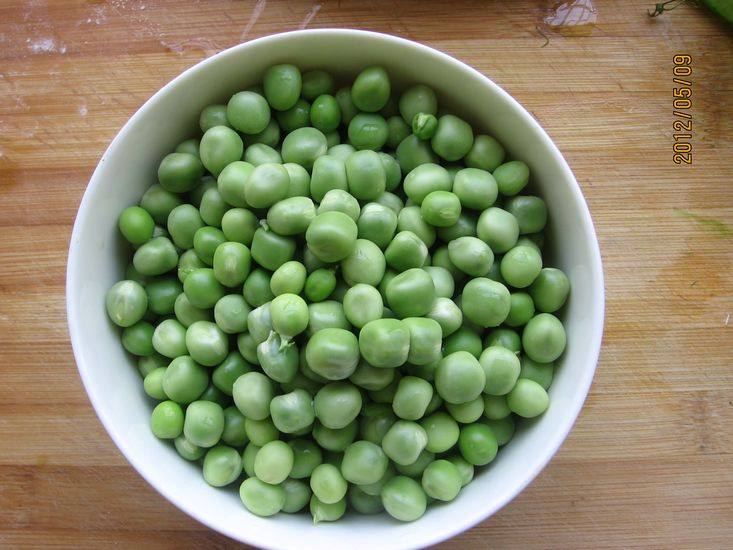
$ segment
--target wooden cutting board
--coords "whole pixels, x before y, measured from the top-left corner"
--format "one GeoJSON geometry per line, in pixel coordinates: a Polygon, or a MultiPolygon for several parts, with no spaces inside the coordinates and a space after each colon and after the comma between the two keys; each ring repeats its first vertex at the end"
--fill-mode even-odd
{"type": "Polygon", "coordinates": [[[530,487],[494,517],[445,545],[451,548],[586,548],[598,546],[730,547],[733,530],[733,54],[731,28],[699,8],[684,6],[653,21],[644,12],[655,0],[468,2],[351,1],[319,2],[260,0],[256,2],[117,0],[109,2],[5,0],[0,8],[0,361],[0,546],[230,547],[235,544],[185,516],[149,487],[123,459],[94,415],[76,372],[65,324],[64,277],[67,246],[75,212],[95,163],[119,128],[146,99],[179,72],[219,50],[262,35],[306,27],[354,27],[396,34],[446,51],[487,74],[533,112],[559,146],[581,184],[594,218],[604,260],[608,304],[604,348],[589,399],[574,429],[556,457],[530,487]],[[674,55],[690,55],[692,138],[692,165],[673,163],[674,132],[673,87],[674,55]]]}

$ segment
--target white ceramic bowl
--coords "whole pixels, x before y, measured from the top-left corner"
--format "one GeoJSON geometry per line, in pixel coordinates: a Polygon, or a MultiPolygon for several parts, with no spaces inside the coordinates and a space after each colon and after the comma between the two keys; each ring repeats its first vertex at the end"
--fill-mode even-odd
{"type": "Polygon", "coordinates": [[[423,547],[438,542],[467,529],[499,510],[523,489],[549,461],[567,435],[582,406],[593,377],[601,341],[604,310],[604,288],[600,254],[591,218],[578,184],[559,151],[534,118],[491,80],[452,57],[417,43],[387,35],[351,30],[316,30],[285,33],[254,40],[219,53],[184,72],[149,99],[119,132],[101,159],[81,202],[71,239],[67,275],[67,310],[72,343],[80,375],[96,412],[117,446],[137,471],[168,500],[197,520],[239,541],[267,548],[364,548],[385,550],[423,547]],[[285,515],[263,520],[246,512],[235,490],[211,489],[202,478],[199,466],[182,460],[171,446],[156,439],[148,428],[151,403],[142,390],[141,379],[120,345],[118,330],[105,317],[104,299],[107,289],[123,275],[128,256],[115,222],[123,207],[136,203],[149,185],[155,183],[157,164],[177,143],[196,133],[198,114],[208,104],[225,102],[231,94],[257,82],[268,65],[290,61],[304,69],[321,67],[343,77],[352,77],[364,66],[378,64],[387,67],[396,89],[405,84],[423,82],[436,90],[441,104],[464,116],[477,130],[497,137],[513,157],[522,159],[531,167],[532,179],[549,206],[551,222],[548,230],[553,264],[567,272],[573,289],[564,316],[569,345],[558,366],[550,392],[552,402],[546,413],[534,422],[526,422],[489,467],[483,469],[452,504],[431,506],[422,519],[405,525],[385,516],[348,516],[336,523],[313,526],[308,515],[285,515]]]}

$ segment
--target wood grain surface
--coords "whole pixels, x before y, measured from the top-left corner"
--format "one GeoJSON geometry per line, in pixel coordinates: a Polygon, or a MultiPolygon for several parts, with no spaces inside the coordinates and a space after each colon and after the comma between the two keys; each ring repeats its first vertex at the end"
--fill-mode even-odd
{"type": "Polygon", "coordinates": [[[606,276],[607,312],[603,350],[591,393],[577,424],[555,459],[522,494],[495,516],[443,546],[449,548],[730,547],[733,534],[733,34],[725,24],[701,9],[685,5],[653,21],[644,12],[655,0],[601,0],[489,2],[265,1],[114,0],[109,2],[1,0],[0,9],[0,546],[5,547],[165,548],[232,547],[237,545],[185,516],[149,487],[124,460],[97,420],[76,373],[65,322],[64,282],[67,247],[75,212],[96,162],[119,128],[148,97],[184,69],[219,50],[262,35],[306,27],[352,27],[391,33],[427,43],[471,64],[505,88],[537,117],[562,150],[583,188],[599,235],[606,276]],[[672,163],[672,59],[675,54],[692,55],[693,166],[672,163]],[[591,23],[561,26],[569,3],[591,23]]]}

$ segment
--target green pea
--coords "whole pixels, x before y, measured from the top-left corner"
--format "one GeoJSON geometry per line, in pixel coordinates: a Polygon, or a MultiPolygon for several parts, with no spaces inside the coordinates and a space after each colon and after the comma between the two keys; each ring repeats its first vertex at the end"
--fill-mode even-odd
{"type": "Polygon", "coordinates": [[[206,366],[215,366],[225,359],[228,352],[228,340],[225,333],[214,323],[207,321],[197,321],[188,327],[186,331],[186,345],[191,356],[196,362],[206,366]]]}
{"type": "Polygon", "coordinates": [[[436,460],[429,465],[425,470],[422,477],[422,486],[425,492],[429,497],[444,501],[451,501],[456,498],[462,487],[462,480],[461,475],[456,465],[447,460],[436,460]]]}
{"type": "Polygon", "coordinates": [[[358,219],[361,209],[357,199],[344,190],[340,189],[332,189],[325,193],[317,210],[318,214],[330,211],[338,211],[347,215],[355,221],[358,219]]]}
{"type": "Polygon", "coordinates": [[[398,218],[397,231],[413,231],[429,248],[433,245],[436,239],[436,232],[434,228],[428,224],[422,217],[420,207],[416,206],[407,206],[399,213],[398,218]]]}
{"type": "Polygon", "coordinates": [[[282,164],[282,158],[279,151],[268,145],[260,143],[253,143],[246,148],[243,160],[255,167],[265,164],[282,164]]]}
{"type": "Polygon", "coordinates": [[[233,130],[226,126],[214,126],[206,131],[201,139],[199,151],[200,158],[205,168],[215,176],[218,176],[225,167],[232,162],[241,160],[244,149],[244,147],[241,137],[233,130]]]}
{"type": "Polygon", "coordinates": [[[133,265],[142,275],[149,276],[161,275],[175,268],[178,263],[178,254],[172,242],[167,237],[154,237],[138,248],[133,257],[133,265]]]}
{"type": "Polygon", "coordinates": [[[260,228],[256,230],[251,247],[251,254],[253,259],[261,266],[272,271],[276,269],[286,262],[292,259],[295,253],[296,243],[292,237],[283,236],[266,228],[260,228]]]}
{"type": "Polygon", "coordinates": [[[165,367],[169,364],[169,359],[159,354],[154,354],[152,355],[138,358],[137,364],[138,370],[142,377],[144,378],[151,372],[156,369],[165,367]]]}
{"type": "Polygon", "coordinates": [[[307,326],[309,317],[307,304],[301,297],[295,294],[286,293],[278,296],[273,299],[270,307],[270,312],[272,319],[272,324],[275,331],[287,340],[299,334],[305,330],[307,326]]]}
{"type": "Polygon", "coordinates": [[[270,442],[278,439],[279,433],[277,429],[270,418],[268,418],[261,420],[257,420],[250,418],[245,418],[245,431],[248,438],[253,444],[261,447],[270,442]]]}
{"type": "Polygon", "coordinates": [[[327,151],[327,144],[325,135],[319,129],[308,127],[303,127],[292,131],[283,139],[281,152],[284,162],[292,162],[300,165],[309,170],[313,167],[314,161],[321,156],[326,155],[327,151]]]}
{"type": "Polygon", "coordinates": [[[438,120],[438,124],[430,143],[433,150],[440,157],[450,162],[456,161],[462,158],[468,154],[473,144],[474,138],[473,132],[469,124],[463,120],[453,115],[443,115],[438,120]]]}
{"type": "Polygon", "coordinates": [[[330,464],[321,464],[315,468],[310,477],[310,486],[314,495],[322,502],[328,504],[332,504],[342,500],[346,494],[347,488],[347,483],[338,468],[330,464]]]}
{"type": "Polygon", "coordinates": [[[430,163],[426,163],[418,166],[409,172],[406,176],[403,184],[405,193],[415,204],[421,205],[426,196],[435,191],[450,191],[451,187],[451,182],[448,172],[442,166],[430,163]]]}
{"type": "Polygon", "coordinates": [[[404,121],[409,125],[418,113],[423,113],[436,115],[438,108],[437,99],[434,91],[430,88],[421,84],[410,86],[405,90],[400,97],[399,102],[399,110],[404,121]]]}
{"type": "Polygon", "coordinates": [[[455,290],[455,284],[452,275],[448,270],[440,266],[424,266],[423,270],[429,274],[433,280],[436,293],[436,297],[452,298],[455,290]]]}
{"type": "Polygon", "coordinates": [[[245,198],[248,204],[255,208],[266,208],[271,206],[286,197],[290,182],[288,171],[280,164],[270,163],[266,163],[255,167],[248,178],[245,184],[245,198]]]}
{"type": "Polygon", "coordinates": [[[142,285],[134,281],[128,280],[123,280],[112,286],[106,295],[105,302],[106,311],[110,319],[117,325],[121,327],[130,327],[142,319],[147,311],[148,303],[148,298],[145,290],[142,285]]]}
{"type": "Polygon", "coordinates": [[[432,113],[416,113],[412,120],[412,131],[415,136],[422,140],[430,140],[434,135],[438,126],[438,119],[432,113]]]}
{"type": "Polygon", "coordinates": [[[212,383],[225,394],[231,396],[233,391],[233,384],[241,375],[252,371],[252,367],[238,351],[231,351],[224,360],[216,367],[212,373],[212,383]]]}
{"type": "Polygon", "coordinates": [[[306,277],[305,284],[305,288],[304,293],[309,302],[320,302],[326,299],[335,289],[337,281],[333,270],[321,268],[315,270],[306,277]]]}
{"type": "MultiPolygon", "coordinates": [[[[148,278],[140,273],[135,269],[134,265],[131,261],[125,269],[124,280],[130,280],[142,285],[146,285],[148,278]]],[[[179,260],[180,263],[180,257],[179,260]]]]}
{"type": "Polygon", "coordinates": [[[430,382],[424,380],[413,376],[404,376],[399,382],[392,406],[395,413],[399,418],[407,420],[417,420],[423,417],[433,395],[433,388],[430,382]]]}
{"type": "Polygon", "coordinates": [[[413,268],[396,275],[388,284],[386,290],[388,306],[400,317],[419,317],[428,313],[431,309],[435,300],[435,288],[431,276],[421,269],[413,268]]]}
{"type": "Polygon", "coordinates": [[[175,152],[167,155],[161,162],[158,168],[157,174],[160,185],[169,191],[176,193],[183,193],[189,191],[199,184],[200,179],[204,174],[204,168],[198,156],[188,153],[179,153],[175,152]]]}
{"type": "Polygon", "coordinates": [[[350,193],[359,200],[371,200],[375,199],[385,191],[386,185],[386,173],[381,158],[376,152],[368,150],[354,152],[346,159],[345,166],[347,180],[350,193]]]}
{"type": "Polygon", "coordinates": [[[281,111],[274,113],[278,123],[284,132],[291,132],[297,129],[308,126],[310,118],[310,103],[303,99],[299,99],[292,107],[284,111],[281,111]]]}
{"type": "Polygon", "coordinates": [[[359,485],[376,483],[381,479],[387,470],[388,460],[382,449],[377,445],[368,441],[358,441],[353,443],[346,449],[341,466],[341,473],[346,481],[359,485]]]}
{"type": "Polygon", "coordinates": [[[342,143],[337,145],[329,147],[328,154],[327,156],[330,156],[339,160],[345,162],[348,157],[357,150],[350,144],[346,143],[342,143]]]}
{"type": "Polygon", "coordinates": [[[352,98],[350,88],[341,88],[336,92],[335,97],[339,105],[341,113],[341,121],[343,125],[347,125],[356,114],[358,114],[359,110],[354,104],[352,98]]]}
{"type": "Polygon", "coordinates": [[[547,313],[540,313],[531,319],[525,327],[522,336],[522,345],[525,352],[532,360],[541,363],[549,363],[554,361],[563,353],[566,343],[566,337],[564,328],[562,324],[554,315],[547,313]]]}
{"type": "Polygon", "coordinates": [[[174,446],[181,457],[189,461],[196,461],[203,457],[206,451],[206,449],[200,447],[187,440],[183,435],[182,435],[174,439],[174,446]]]}
{"type": "Polygon", "coordinates": [[[268,302],[250,312],[247,318],[247,322],[248,330],[257,344],[265,341],[273,329],[270,308],[271,303],[268,302]]]}
{"type": "Polygon", "coordinates": [[[396,149],[396,154],[397,160],[403,173],[408,173],[417,167],[424,164],[433,164],[438,160],[430,146],[429,142],[420,140],[416,135],[410,134],[401,141],[396,149]]]}
{"type": "Polygon", "coordinates": [[[366,284],[360,283],[354,285],[347,291],[343,301],[343,309],[347,319],[354,326],[360,329],[370,322],[381,318],[383,309],[383,300],[378,290],[373,286],[366,284]]]}
{"type": "Polygon", "coordinates": [[[478,360],[467,351],[457,351],[443,358],[438,365],[435,374],[435,387],[440,396],[448,403],[459,404],[468,402],[477,398],[485,386],[485,375],[478,360]]]}
{"type": "Polygon", "coordinates": [[[395,236],[387,247],[384,254],[386,261],[391,267],[400,272],[413,268],[419,268],[426,264],[428,256],[428,249],[424,242],[412,231],[402,231],[395,236]]]}
{"type": "Polygon", "coordinates": [[[403,370],[407,374],[419,377],[429,381],[434,381],[434,373],[437,367],[439,360],[442,359],[442,353],[441,356],[435,361],[421,365],[417,365],[408,363],[403,370]]]}
{"type": "Polygon", "coordinates": [[[454,265],[450,259],[448,248],[447,246],[438,246],[433,252],[431,260],[431,265],[444,268],[449,271],[456,284],[463,282],[467,275],[464,273],[454,265]]]}
{"type": "Polygon", "coordinates": [[[225,445],[218,445],[208,450],[204,458],[203,465],[203,475],[206,482],[213,487],[220,487],[225,486],[235,481],[241,473],[242,469],[241,458],[236,449],[225,445]]]}
{"type": "Polygon", "coordinates": [[[226,242],[219,245],[214,254],[212,263],[215,276],[219,282],[226,286],[232,287],[241,285],[246,279],[249,274],[251,265],[251,256],[249,248],[243,244],[236,242],[226,242]]]}
{"type": "Polygon", "coordinates": [[[409,465],[396,465],[396,471],[400,474],[413,478],[417,478],[421,476],[428,465],[435,460],[435,454],[423,450],[420,454],[415,462],[409,465]]]}
{"type": "Polygon", "coordinates": [[[453,225],[458,221],[461,211],[461,203],[456,195],[447,191],[431,191],[423,200],[421,206],[421,215],[426,222],[436,227],[449,227],[453,225]]]}
{"type": "Polygon", "coordinates": [[[342,517],[346,510],[346,500],[344,499],[334,503],[328,504],[321,501],[314,494],[310,500],[309,508],[313,519],[314,525],[326,521],[336,521],[342,517]]]}
{"type": "Polygon", "coordinates": [[[125,239],[133,245],[138,246],[143,244],[152,238],[155,223],[151,215],[144,209],[138,206],[132,206],[124,209],[118,220],[118,226],[125,239]]]}
{"type": "Polygon", "coordinates": [[[516,160],[507,162],[499,166],[495,169],[493,174],[500,192],[504,195],[512,196],[518,194],[527,184],[529,180],[529,168],[524,162],[516,160]]]}
{"type": "Polygon", "coordinates": [[[212,266],[214,254],[218,246],[226,241],[226,238],[221,230],[214,227],[202,227],[195,232],[194,237],[194,249],[198,257],[207,265],[212,266]]]}
{"type": "Polygon", "coordinates": [[[274,148],[279,144],[281,132],[280,127],[276,119],[271,117],[265,129],[258,133],[252,134],[247,134],[243,136],[244,144],[248,147],[256,143],[260,143],[274,148]]]}
{"type": "Polygon", "coordinates": [[[309,324],[307,330],[307,334],[310,338],[317,332],[326,328],[337,328],[347,330],[351,328],[344,311],[342,304],[333,300],[329,300],[321,302],[309,304],[309,324]]]}
{"type": "Polygon", "coordinates": [[[256,453],[254,464],[254,472],[258,479],[267,483],[274,484],[278,484],[284,481],[288,476],[292,469],[294,461],[294,453],[288,444],[282,441],[276,440],[267,443],[256,453]]]}
{"type": "Polygon", "coordinates": [[[306,269],[304,265],[297,261],[290,261],[281,265],[273,274],[270,280],[270,288],[275,296],[288,293],[293,294],[299,294],[303,289],[306,279],[306,269]]]}
{"type": "Polygon", "coordinates": [[[483,414],[487,419],[494,420],[499,420],[507,417],[512,413],[508,406],[505,394],[501,396],[485,395],[483,397],[483,414]]]}
{"type": "Polygon", "coordinates": [[[133,354],[139,356],[145,356],[153,354],[155,350],[152,343],[154,328],[151,324],[144,321],[139,321],[131,326],[124,328],[121,339],[124,349],[133,354]]]}
{"type": "Polygon", "coordinates": [[[520,363],[519,359],[515,353],[503,347],[497,346],[486,348],[480,356],[479,361],[485,374],[486,380],[484,392],[491,395],[505,395],[513,388],[520,374],[520,363]]]}
{"type": "Polygon", "coordinates": [[[233,95],[227,105],[227,117],[233,128],[245,134],[256,134],[263,131],[269,122],[271,114],[269,106],[266,99],[261,95],[257,93],[249,91],[244,91],[233,95]]]}
{"type": "Polygon", "coordinates": [[[489,427],[482,423],[474,423],[463,427],[460,434],[458,444],[462,457],[468,462],[475,466],[482,466],[492,461],[496,456],[498,449],[498,443],[494,435],[489,427]]]}
{"type": "Polygon", "coordinates": [[[232,396],[237,409],[246,417],[255,420],[263,420],[270,415],[270,403],[275,394],[275,389],[272,383],[265,375],[260,372],[252,371],[244,374],[237,379],[232,388],[232,396]]]}
{"type": "Polygon", "coordinates": [[[427,443],[425,448],[428,452],[435,453],[442,453],[448,451],[457,443],[460,431],[457,423],[450,415],[443,412],[435,412],[421,421],[421,425],[427,434],[427,443]]]}
{"type": "Polygon", "coordinates": [[[418,424],[414,422],[405,420],[398,420],[389,428],[382,441],[382,447],[387,456],[398,465],[409,465],[415,462],[427,443],[427,435],[424,429],[418,424]]]}
{"type": "Polygon", "coordinates": [[[275,332],[271,332],[267,339],[257,346],[257,356],[259,364],[266,375],[270,378],[278,382],[288,382],[292,380],[297,372],[299,363],[298,348],[293,344],[287,344],[281,336],[275,332]]]}
{"type": "Polygon", "coordinates": [[[558,269],[552,268],[543,268],[532,283],[528,290],[534,304],[539,311],[548,313],[552,313],[560,309],[565,303],[569,294],[570,286],[569,281],[565,273],[558,269]]]}
{"type": "Polygon", "coordinates": [[[521,367],[519,377],[529,379],[534,381],[541,385],[546,390],[549,388],[552,382],[554,373],[554,363],[539,363],[531,359],[525,355],[521,357],[520,361],[521,367]]]}
{"type": "Polygon", "coordinates": [[[441,345],[442,331],[438,322],[432,319],[415,317],[411,317],[403,320],[404,325],[406,325],[410,333],[410,344],[408,356],[408,362],[415,365],[425,365],[436,361],[441,358],[441,345]]]}
{"type": "Polygon", "coordinates": [[[370,495],[366,493],[357,485],[350,486],[347,494],[349,503],[353,509],[362,514],[379,514],[383,509],[381,502],[381,497],[377,495],[370,495]]]}
{"type": "Polygon", "coordinates": [[[251,271],[243,286],[243,295],[246,301],[253,307],[258,307],[270,301],[274,296],[271,290],[270,285],[271,277],[269,273],[262,269],[257,268],[251,271]]]}
{"type": "Polygon", "coordinates": [[[309,427],[314,423],[315,415],[311,396],[305,390],[297,389],[289,393],[274,397],[270,403],[270,411],[273,423],[278,430],[284,433],[294,433],[309,427]]]}
{"type": "Polygon", "coordinates": [[[383,152],[377,152],[382,163],[385,173],[386,178],[385,181],[385,187],[387,191],[392,191],[399,187],[402,180],[402,173],[399,164],[394,156],[383,152]]]}
{"type": "Polygon", "coordinates": [[[316,214],[316,208],[311,199],[307,197],[297,196],[281,200],[272,206],[269,210],[267,216],[267,222],[270,228],[279,235],[294,235],[304,233],[316,214]]]}
{"type": "Polygon", "coordinates": [[[173,358],[188,354],[185,341],[186,328],[181,323],[174,319],[166,319],[155,328],[152,339],[152,343],[154,350],[166,357],[173,358]]]}
{"type": "Polygon", "coordinates": [[[508,284],[516,288],[525,288],[532,284],[539,274],[542,268],[542,259],[540,253],[534,248],[527,246],[516,246],[508,251],[501,259],[501,274],[508,284]]]}
{"type": "Polygon", "coordinates": [[[213,384],[209,384],[206,389],[199,398],[199,400],[213,402],[218,404],[223,407],[228,407],[231,401],[229,397],[217,388],[213,384]]]}
{"type": "Polygon", "coordinates": [[[192,154],[197,157],[199,153],[199,140],[194,138],[182,141],[175,149],[174,152],[179,153],[187,153],[192,154]]]}
{"type": "Polygon", "coordinates": [[[513,389],[507,396],[507,405],[511,411],[520,416],[527,418],[532,418],[540,415],[546,410],[549,404],[549,398],[544,388],[536,382],[530,379],[520,378],[513,389]]]}
{"type": "Polygon", "coordinates": [[[194,401],[188,405],[185,415],[184,427],[183,432],[187,440],[200,447],[209,448],[214,446],[219,440],[224,428],[224,415],[222,407],[215,403],[208,401],[194,401]]]}
{"type": "Polygon", "coordinates": [[[283,165],[288,172],[290,180],[290,185],[288,189],[287,198],[298,196],[309,196],[310,184],[310,175],[308,171],[300,165],[293,163],[284,163],[283,165]]]}
{"type": "Polygon", "coordinates": [[[548,213],[546,204],[543,199],[535,196],[522,196],[518,195],[508,199],[505,203],[505,207],[507,211],[514,215],[517,220],[520,234],[532,234],[542,231],[547,223],[548,213]]]}
{"type": "Polygon", "coordinates": [[[328,191],[335,189],[348,190],[348,184],[345,164],[345,160],[329,154],[320,157],[315,160],[310,181],[310,193],[315,201],[322,201],[328,191]]]}
{"type": "Polygon", "coordinates": [[[315,414],[323,426],[332,429],[340,429],[345,427],[357,417],[361,409],[362,401],[360,392],[353,384],[346,382],[332,382],[322,387],[315,396],[313,403],[315,414]]]}
{"type": "Polygon", "coordinates": [[[516,292],[511,294],[510,299],[511,300],[510,311],[505,321],[506,324],[512,327],[517,327],[525,324],[535,315],[535,308],[534,303],[530,295],[524,292],[516,292]]]}
{"type": "Polygon", "coordinates": [[[389,99],[391,91],[391,87],[389,77],[385,69],[378,66],[373,66],[362,70],[356,78],[351,88],[351,96],[353,103],[359,110],[367,112],[376,112],[383,108],[387,103],[389,99]]]}
{"type": "Polygon", "coordinates": [[[386,387],[393,381],[395,371],[391,369],[376,368],[369,364],[365,361],[361,361],[353,374],[348,378],[352,383],[364,389],[373,391],[382,389],[386,387]]]}
{"type": "Polygon", "coordinates": [[[183,285],[183,290],[191,305],[197,308],[206,309],[214,307],[217,301],[226,294],[225,290],[221,283],[217,280],[213,269],[207,268],[199,268],[192,271],[185,279],[183,285]]]}
{"type": "Polygon", "coordinates": [[[220,227],[223,216],[230,207],[224,200],[216,187],[206,190],[202,197],[199,209],[200,215],[203,221],[208,225],[216,227],[220,227]]]}
{"type": "Polygon", "coordinates": [[[296,479],[287,479],[280,484],[285,493],[285,501],[281,510],[286,513],[296,513],[303,509],[311,497],[311,489],[304,483],[296,479]]]}
{"type": "Polygon", "coordinates": [[[386,120],[378,114],[368,113],[359,113],[352,118],[348,126],[348,134],[349,140],[354,147],[358,150],[370,149],[376,151],[380,150],[386,143],[389,133],[389,129],[386,120]]]}
{"type": "Polygon", "coordinates": [[[393,193],[387,191],[381,194],[376,200],[375,198],[375,203],[379,204],[388,208],[396,214],[400,213],[404,206],[402,199],[398,196],[393,193]]]}
{"type": "Polygon", "coordinates": [[[345,214],[332,211],[317,215],[306,230],[306,240],[311,251],[320,259],[325,262],[336,262],[344,259],[353,251],[356,243],[358,229],[355,222],[345,214]]]}
{"type": "Polygon", "coordinates": [[[281,64],[269,67],[264,73],[263,80],[264,95],[272,108],[280,111],[288,109],[293,106],[300,96],[302,83],[300,70],[296,66],[288,64],[281,64]]]}
{"type": "Polygon", "coordinates": [[[205,225],[197,209],[193,205],[187,204],[175,207],[168,216],[167,225],[168,231],[175,245],[184,249],[189,249],[193,247],[193,239],[196,231],[205,225]]]}
{"type": "Polygon", "coordinates": [[[466,284],[463,291],[461,308],[465,317],[472,322],[484,328],[498,326],[505,320],[511,307],[510,294],[507,288],[500,283],[484,278],[475,278],[466,284]]]}
{"type": "Polygon", "coordinates": [[[182,253],[179,258],[177,273],[178,280],[182,283],[184,282],[186,277],[195,269],[208,267],[202,260],[201,260],[193,249],[191,249],[182,253]]]}
{"type": "Polygon", "coordinates": [[[451,262],[462,271],[473,277],[482,277],[488,274],[495,257],[490,247],[483,241],[475,237],[466,236],[455,239],[448,244],[448,252],[451,262]]]}
{"type": "Polygon", "coordinates": [[[386,206],[371,201],[362,208],[357,222],[358,236],[361,239],[367,239],[383,249],[390,243],[397,227],[397,215],[393,210],[386,206]]]}
{"type": "MultiPolygon", "coordinates": [[[[343,428],[334,429],[325,427],[321,423],[317,421],[314,426],[312,432],[313,437],[316,441],[323,449],[336,453],[341,453],[355,440],[358,430],[358,426],[355,420],[343,428]]],[[[326,457],[323,461],[334,463],[326,457]]]]}
{"type": "Polygon", "coordinates": [[[379,319],[368,322],[364,325],[359,334],[359,346],[362,356],[373,366],[380,368],[395,368],[405,363],[408,357],[410,342],[410,332],[407,326],[397,319],[379,319]]]}
{"type": "Polygon", "coordinates": [[[163,367],[160,367],[155,369],[146,375],[143,382],[143,387],[146,394],[152,398],[160,401],[168,398],[163,388],[163,382],[167,369],[163,367]]]}
{"type": "MultiPolygon", "coordinates": [[[[168,216],[173,209],[183,203],[180,196],[165,189],[160,184],[155,184],[148,188],[141,198],[140,205],[153,219],[157,224],[164,224],[167,220],[168,216]]],[[[155,236],[151,232],[151,237],[155,236]]]]}
{"type": "Polygon", "coordinates": [[[246,333],[240,333],[237,337],[237,349],[247,362],[257,365],[258,361],[256,350],[259,343],[255,341],[251,334],[248,332],[246,333]]]}
{"type": "Polygon", "coordinates": [[[425,316],[436,321],[441,326],[442,332],[444,337],[448,337],[461,327],[463,320],[463,314],[461,310],[451,298],[437,297],[434,302],[431,308],[425,316]]]}
{"type": "Polygon", "coordinates": [[[467,326],[463,325],[444,339],[443,354],[449,355],[457,351],[466,351],[478,359],[483,349],[480,335],[476,332],[467,326]]]}
{"type": "Polygon", "coordinates": [[[493,205],[496,200],[498,192],[498,188],[497,183],[490,172],[476,168],[466,168],[458,171],[453,181],[453,191],[458,197],[461,203],[464,207],[478,210],[483,210],[493,205]]]}
{"type": "Polygon", "coordinates": [[[163,389],[168,397],[178,403],[190,403],[200,397],[209,384],[209,375],[204,368],[187,355],[174,358],[166,370],[163,380],[163,389]]]}
{"type": "Polygon", "coordinates": [[[399,116],[391,116],[387,119],[388,135],[386,145],[392,149],[396,149],[401,142],[411,133],[411,127],[399,116]]]}
{"type": "Polygon", "coordinates": [[[475,138],[472,146],[466,155],[464,160],[467,166],[473,168],[477,168],[493,172],[503,161],[505,157],[505,151],[503,147],[495,138],[485,135],[478,135],[475,138]]]}
{"type": "Polygon", "coordinates": [[[374,403],[383,404],[392,402],[398,386],[401,375],[399,371],[395,370],[393,381],[387,386],[380,390],[368,391],[369,397],[374,403]]]}
{"type": "Polygon", "coordinates": [[[306,360],[311,369],[318,374],[330,380],[339,380],[347,378],[354,372],[359,360],[359,342],[354,334],[341,328],[323,328],[311,336],[306,346],[306,360]]]}
{"type": "Polygon", "coordinates": [[[184,418],[184,414],[179,404],[172,401],[163,401],[156,406],[152,413],[150,423],[153,434],[160,439],[174,439],[181,435],[183,430],[184,418]]]}
{"type": "Polygon", "coordinates": [[[201,113],[199,119],[199,124],[202,132],[205,132],[209,129],[216,126],[230,126],[226,114],[226,105],[216,104],[214,105],[210,105],[204,108],[201,113]]]}
{"type": "Polygon", "coordinates": [[[491,330],[487,335],[484,342],[484,347],[497,346],[502,346],[516,353],[521,352],[521,340],[517,332],[509,328],[502,327],[491,330]]]}
{"type": "Polygon", "coordinates": [[[264,517],[268,517],[276,514],[282,510],[286,500],[285,491],[281,486],[268,484],[255,477],[250,477],[241,484],[239,492],[240,498],[247,509],[252,513],[258,516],[264,517]]]}
{"type": "Polygon", "coordinates": [[[294,461],[290,476],[296,479],[301,479],[309,477],[314,469],[322,462],[322,453],[320,448],[312,441],[308,439],[293,439],[287,442],[294,454],[294,461]]]}
{"type": "Polygon", "coordinates": [[[499,446],[506,445],[512,438],[515,431],[515,424],[513,416],[508,416],[504,418],[496,420],[484,420],[483,422],[488,426],[495,437],[499,446]]]}
{"type": "Polygon", "coordinates": [[[341,121],[341,112],[339,104],[334,96],[326,94],[316,97],[311,105],[310,114],[310,121],[313,126],[324,133],[328,133],[337,129],[341,121]]]}
{"type": "Polygon", "coordinates": [[[413,521],[419,518],[424,514],[427,504],[427,498],[419,483],[409,477],[403,476],[395,476],[386,483],[382,490],[381,496],[383,505],[386,511],[393,517],[401,521],[413,521]]]}
{"type": "Polygon", "coordinates": [[[308,100],[312,100],[321,95],[326,94],[332,94],[335,89],[335,82],[333,76],[323,70],[316,69],[303,73],[302,78],[302,84],[301,95],[308,100]]]}
{"type": "Polygon", "coordinates": [[[232,294],[221,297],[214,306],[214,318],[217,325],[225,334],[237,334],[247,330],[247,325],[246,321],[251,309],[251,308],[240,294],[232,294]]]}
{"type": "Polygon", "coordinates": [[[365,239],[356,239],[353,251],[345,258],[341,262],[341,274],[348,285],[364,284],[374,286],[378,285],[384,275],[386,267],[385,256],[377,245],[365,239]]]}
{"type": "Polygon", "coordinates": [[[202,197],[205,192],[209,189],[217,187],[216,179],[210,175],[205,175],[201,180],[200,184],[188,193],[189,202],[193,205],[198,208],[200,207],[202,197]]]}

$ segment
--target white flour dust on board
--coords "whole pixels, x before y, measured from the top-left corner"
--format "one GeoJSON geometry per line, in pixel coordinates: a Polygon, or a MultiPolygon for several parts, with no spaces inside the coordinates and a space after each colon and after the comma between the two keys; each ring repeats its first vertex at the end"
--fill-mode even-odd
{"type": "Polygon", "coordinates": [[[35,54],[50,53],[55,53],[57,52],[62,54],[66,53],[67,49],[66,45],[62,44],[57,44],[53,38],[49,37],[35,39],[27,38],[26,42],[28,50],[35,54]]]}
{"type": "Polygon", "coordinates": [[[302,30],[305,29],[321,9],[321,4],[315,4],[311,9],[303,20],[300,24],[298,28],[302,30]]]}
{"type": "Polygon", "coordinates": [[[87,107],[85,104],[81,104],[83,105],[78,106],[77,111],[79,115],[83,117],[87,115],[88,111],[87,107]]]}
{"type": "Polygon", "coordinates": [[[579,25],[593,24],[597,23],[598,13],[591,0],[574,0],[569,2],[564,2],[555,7],[553,13],[544,18],[544,23],[552,27],[576,26],[579,25]]]}
{"type": "Polygon", "coordinates": [[[253,9],[249,19],[242,32],[239,39],[240,41],[244,41],[254,25],[255,25],[261,14],[265,8],[267,0],[258,0],[255,5],[253,9]]]}

